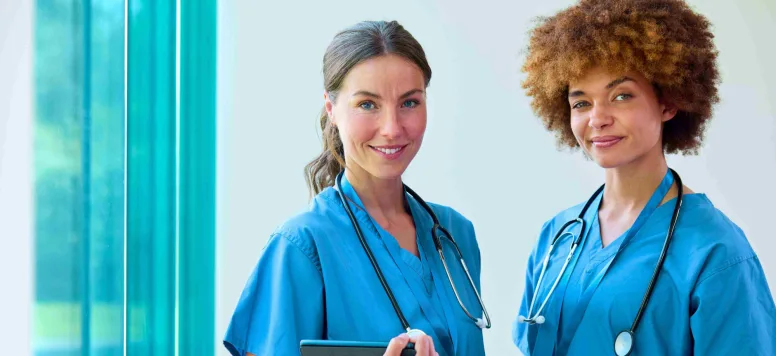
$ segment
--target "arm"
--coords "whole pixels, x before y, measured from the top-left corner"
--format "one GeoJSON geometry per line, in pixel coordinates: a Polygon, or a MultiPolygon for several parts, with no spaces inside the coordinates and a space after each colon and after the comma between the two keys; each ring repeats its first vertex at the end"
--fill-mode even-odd
{"type": "MultiPolygon", "coordinates": [[[[546,221],[543,225],[526,264],[525,276],[525,284],[522,298],[517,317],[521,316],[528,317],[531,302],[535,289],[535,273],[534,269],[538,259],[540,259],[544,256],[537,256],[542,238],[547,232],[550,221],[546,221]]],[[[524,355],[530,355],[533,348],[532,340],[535,340],[535,334],[539,329],[536,327],[528,327],[527,324],[519,323],[516,318],[513,323],[512,334],[513,343],[517,346],[524,355]]],[[[540,304],[541,300],[536,303],[540,304]]],[[[534,308],[538,308],[537,304],[534,308]]]]}
{"type": "Polygon", "coordinates": [[[281,354],[286,355],[299,354],[299,342],[303,339],[323,339],[324,325],[323,283],[319,268],[312,256],[304,252],[310,250],[300,248],[299,239],[293,236],[275,235],[271,237],[254,270],[247,282],[234,312],[223,343],[233,356],[281,354]]]}
{"type": "MultiPolygon", "coordinates": [[[[530,304],[533,296],[535,282],[533,276],[534,254],[532,253],[529,257],[526,267],[524,292],[520,304],[518,316],[529,317],[530,304]]],[[[527,327],[527,324],[519,323],[516,318],[513,325],[512,336],[513,342],[521,351],[524,355],[530,355],[530,349],[529,340],[533,338],[528,337],[528,333],[538,329],[535,327],[531,328],[527,327]]]]}
{"type": "Polygon", "coordinates": [[[749,257],[741,257],[727,263],[699,281],[692,295],[690,324],[694,341],[694,355],[776,355],[776,308],[763,271],[757,257],[753,255],[749,257]]]}

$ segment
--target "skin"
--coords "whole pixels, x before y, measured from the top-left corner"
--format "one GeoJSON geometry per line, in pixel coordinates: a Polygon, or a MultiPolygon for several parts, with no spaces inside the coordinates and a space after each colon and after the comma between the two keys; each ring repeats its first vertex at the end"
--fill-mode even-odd
{"type": "MultiPolygon", "coordinates": [[[[401,247],[418,256],[414,222],[404,207],[404,194],[401,177],[420,148],[426,128],[425,83],[422,71],[412,62],[396,55],[386,55],[367,60],[353,67],[345,78],[335,98],[324,92],[325,107],[332,124],[337,126],[344,149],[346,168],[345,175],[361,199],[368,213],[399,242],[401,247]],[[376,149],[401,147],[401,151],[390,159],[376,149]]],[[[432,339],[426,335],[408,337],[403,334],[391,340],[385,356],[399,356],[403,348],[411,341],[416,344],[417,356],[436,355],[432,339]]]]}
{"type": "Polygon", "coordinates": [[[325,92],[325,106],[332,123],[338,128],[344,149],[346,168],[345,175],[360,197],[367,211],[383,228],[394,236],[402,248],[418,256],[414,222],[404,207],[404,194],[401,177],[421,147],[426,127],[427,117],[424,78],[421,70],[411,61],[395,55],[386,55],[367,60],[353,67],[345,78],[335,100],[325,92]],[[394,157],[389,157],[378,150],[382,149],[401,149],[394,157]]]}
{"type": "MultiPolygon", "coordinates": [[[[417,153],[421,146],[426,127],[425,82],[422,71],[412,62],[396,55],[386,55],[367,60],[353,67],[345,78],[335,98],[324,92],[325,107],[332,124],[337,126],[344,149],[346,168],[345,175],[361,199],[368,213],[399,242],[401,247],[418,256],[415,228],[411,215],[404,209],[404,194],[401,177],[417,153]],[[379,152],[379,148],[402,148],[399,152],[391,157],[379,152]]],[[[391,340],[385,356],[398,356],[409,341],[413,342],[418,356],[437,356],[431,336],[423,335],[410,337],[404,333],[391,340]]]]}
{"type": "MultiPolygon", "coordinates": [[[[607,246],[622,235],[633,223],[650,198],[668,170],[662,147],[662,125],[676,116],[677,109],[659,99],[651,83],[638,72],[612,73],[601,67],[589,69],[583,77],[570,83],[568,100],[571,110],[570,122],[573,133],[584,152],[605,170],[605,186],[603,194],[603,201],[599,210],[599,220],[603,247],[607,246]]],[[[675,182],[660,204],[664,203],[679,195],[675,182]]],[[[682,186],[686,194],[693,193],[688,187],[682,186]]]]}
{"type": "Polygon", "coordinates": [[[413,342],[415,345],[416,356],[438,356],[438,353],[435,351],[434,344],[430,337],[426,335],[417,335],[409,336],[408,334],[404,333],[392,339],[389,344],[384,355],[384,356],[391,355],[400,355],[402,349],[406,347],[409,342],[413,342]]]}

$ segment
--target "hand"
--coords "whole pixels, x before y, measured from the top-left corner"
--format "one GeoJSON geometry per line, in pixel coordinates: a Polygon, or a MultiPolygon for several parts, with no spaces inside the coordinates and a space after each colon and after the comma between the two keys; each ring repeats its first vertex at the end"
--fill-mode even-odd
{"type": "Polygon", "coordinates": [[[413,342],[415,346],[416,356],[437,356],[439,355],[435,350],[434,344],[432,338],[427,335],[414,335],[411,337],[406,333],[404,333],[391,340],[383,356],[400,356],[402,351],[407,345],[409,342],[413,342]]]}

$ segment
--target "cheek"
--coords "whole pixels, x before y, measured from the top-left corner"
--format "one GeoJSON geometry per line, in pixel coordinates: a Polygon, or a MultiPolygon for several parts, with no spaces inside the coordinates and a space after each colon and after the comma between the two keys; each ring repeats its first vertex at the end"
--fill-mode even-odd
{"type": "Polygon", "coordinates": [[[622,123],[628,126],[628,130],[632,134],[637,136],[647,145],[652,145],[659,139],[662,131],[662,125],[661,116],[652,114],[648,115],[638,115],[638,113],[633,113],[634,115],[627,116],[629,118],[626,122],[622,123]]]}
{"type": "Polygon", "coordinates": [[[339,130],[343,143],[346,147],[351,146],[357,147],[372,139],[376,130],[372,126],[374,120],[367,115],[359,114],[350,114],[338,121],[339,130]]]}
{"type": "Polygon", "coordinates": [[[584,138],[586,127],[587,129],[587,121],[581,116],[572,114],[570,118],[570,124],[573,134],[580,145],[584,146],[582,142],[584,138]]]}
{"type": "Polygon", "coordinates": [[[426,129],[427,121],[427,117],[425,111],[422,112],[412,113],[404,117],[404,121],[403,125],[407,134],[411,140],[416,140],[420,138],[424,135],[426,129]]]}

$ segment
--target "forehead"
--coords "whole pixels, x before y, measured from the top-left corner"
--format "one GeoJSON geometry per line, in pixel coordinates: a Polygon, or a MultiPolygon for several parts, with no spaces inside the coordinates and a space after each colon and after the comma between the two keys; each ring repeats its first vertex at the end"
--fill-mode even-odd
{"type": "Polygon", "coordinates": [[[358,64],[351,69],[344,79],[342,87],[342,91],[353,91],[370,89],[376,91],[385,90],[422,88],[425,81],[423,74],[419,67],[411,61],[403,57],[395,55],[383,55],[366,60],[358,64]]]}

